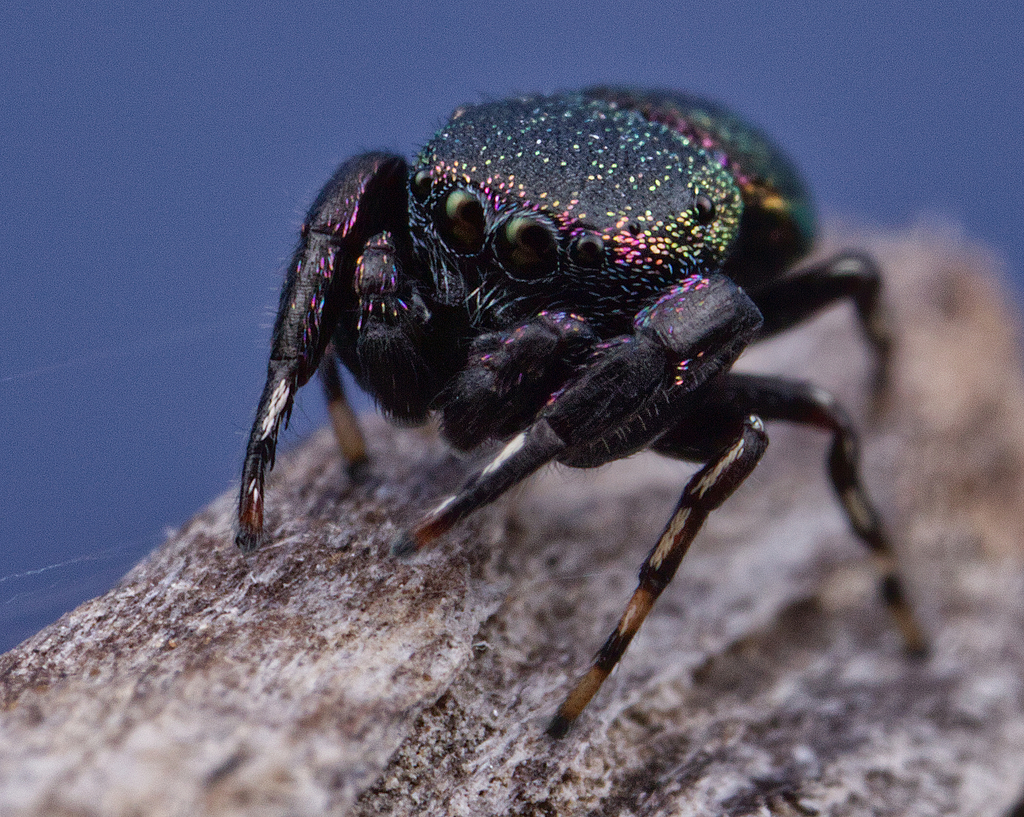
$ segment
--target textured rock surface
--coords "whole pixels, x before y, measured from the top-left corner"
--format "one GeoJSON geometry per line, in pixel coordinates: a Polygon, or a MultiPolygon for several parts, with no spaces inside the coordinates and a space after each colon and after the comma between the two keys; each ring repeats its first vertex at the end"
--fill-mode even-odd
{"type": "Polygon", "coordinates": [[[894,393],[888,412],[874,425],[863,420],[867,357],[845,307],[744,357],[743,366],[811,377],[840,394],[865,427],[866,478],[898,538],[906,574],[935,647],[928,661],[908,661],[876,596],[870,564],[845,526],[823,475],[824,436],[770,425],[772,444],[753,478],[711,520],[618,669],[566,740],[554,743],[541,733],[545,721],[614,623],[634,585],[636,572],[692,469],[648,454],[589,473],[550,469],[448,536],[435,552],[404,564],[386,555],[393,533],[457,483],[466,469],[426,432],[394,431],[368,420],[377,465],[375,483],[357,488],[347,483],[326,431],[297,449],[273,474],[270,497],[271,547],[245,559],[230,544],[234,496],[220,497],[107,594],[82,606],[0,659],[0,812],[6,815],[373,815],[1004,814],[1024,790],[1024,391],[1015,324],[985,257],[945,235],[923,232],[909,236],[856,238],[884,262],[899,340],[894,393]]]}

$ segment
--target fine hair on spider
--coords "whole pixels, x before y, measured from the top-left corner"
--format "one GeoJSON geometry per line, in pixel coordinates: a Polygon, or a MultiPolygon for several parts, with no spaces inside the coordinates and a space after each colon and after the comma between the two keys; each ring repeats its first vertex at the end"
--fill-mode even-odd
{"type": "Polygon", "coordinates": [[[243,551],[253,552],[264,541],[264,481],[297,390],[319,371],[338,443],[356,481],[370,468],[364,440],[344,394],[338,367],[343,364],[389,418],[408,425],[438,415],[443,438],[461,451],[499,442],[499,452],[458,490],[394,539],[392,552],[404,557],[426,548],[466,517],[552,461],[580,468],[596,467],[645,449],[700,465],[642,566],[637,587],[614,630],[549,723],[551,736],[564,736],[621,658],[707,518],[753,471],[767,447],[766,422],[785,421],[831,433],[827,473],[853,532],[870,551],[879,571],[881,594],[912,653],[924,653],[925,637],[904,594],[889,536],[860,476],[857,430],[839,401],[819,386],[779,376],[736,373],[731,367],[745,347],[789,329],[840,300],[852,303],[875,363],[871,394],[879,401],[888,387],[892,338],[881,301],[881,274],[870,257],[850,251],[813,264],[805,261],[815,235],[813,211],[797,171],[763,133],[714,102],[676,92],[600,87],[572,93],[517,98],[458,109],[412,161],[387,153],[365,153],[346,160],[322,189],[306,216],[281,294],[268,368],[243,466],[236,542],[243,551]]]}

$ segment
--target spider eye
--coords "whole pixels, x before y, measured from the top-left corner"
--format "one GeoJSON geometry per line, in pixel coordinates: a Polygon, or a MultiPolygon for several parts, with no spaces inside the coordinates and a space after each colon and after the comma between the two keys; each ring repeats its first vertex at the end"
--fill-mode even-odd
{"type": "Polygon", "coordinates": [[[443,240],[453,249],[460,253],[471,254],[478,253],[482,248],[484,243],[486,228],[483,206],[475,196],[466,190],[456,189],[449,193],[438,216],[438,232],[443,240]]]}
{"type": "Polygon", "coordinates": [[[558,261],[556,236],[550,226],[535,218],[523,216],[516,216],[508,220],[498,232],[495,238],[495,252],[499,260],[511,274],[532,278],[548,275],[554,271],[558,261]]]}
{"type": "Polygon", "coordinates": [[[716,216],[716,208],[711,198],[704,194],[700,194],[695,197],[693,207],[699,224],[706,225],[713,221],[716,216]]]}
{"type": "Polygon", "coordinates": [[[570,248],[570,256],[576,265],[586,268],[600,268],[604,260],[604,243],[601,237],[592,233],[584,233],[574,240],[570,248]]]}
{"type": "Polygon", "coordinates": [[[411,190],[413,195],[416,200],[422,203],[428,198],[431,188],[432,180],[431,175],[429,170],[421,170],[412,177],[411,190]]]}

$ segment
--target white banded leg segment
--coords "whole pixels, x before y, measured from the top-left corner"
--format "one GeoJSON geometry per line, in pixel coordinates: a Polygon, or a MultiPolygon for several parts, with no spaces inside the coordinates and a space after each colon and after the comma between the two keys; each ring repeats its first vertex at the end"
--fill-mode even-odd
{"type": "Polygon", "coordinates": [[[286,425],[292,406],[296,385],[295,371],[285,364],[276,366],[272,363],[260,402],[248,444],[241,482],[236,543],[243,552],[251,552],[258,548],[263,536],[264,512],[264,482],[266,470],[273,467],[277,437],[282,424],[286,425]]]}
{"type": "Polygon", "coordinates": [[[765,451],[768,441],[763,424],[758,417],[752,415],[742,424],[739,435],[728,448],[694,475],[684,490],[671,518],[640,570],[638,586],[630,600],[616,628],[598,652],[590,668],[565,700],[548,727],[548,733],[556,738],[564,735],[621,658],[660,594],[672,579],[682,559],[710,512],[721,505],[751,473],[765,451]]]}
{"type": "Polygon", "coordinates": [[[509,441],[487,466],[467,481],[460,491],[444,501],[409,530],[401,534],[392,544],[392,554],[400,556],[409,555],[427,546],[475,510],[487,504],[552,460],[565,448],[565,443],[550,427],[546,421],[541,420],[509,441]]]}

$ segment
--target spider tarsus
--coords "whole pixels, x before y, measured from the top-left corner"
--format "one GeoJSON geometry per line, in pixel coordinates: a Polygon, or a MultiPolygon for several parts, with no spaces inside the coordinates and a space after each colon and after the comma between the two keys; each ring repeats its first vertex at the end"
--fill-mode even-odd
{"type": "Polygon", "coordinates": [[[347,463],[346,469],[347,474],[352,483],[359,485],[364,484],[369,481],[371,473],[369,458],[364,458],[347,463]]]}
{"type": "Polygon", "coordinates": [[[417,542],[408,531],[404,531],[392,541],[391,548],[391,553],[393,557],[406,558],[416,553],[419,548],[417,542]]]}
{"type": "Polygon", "coordinates": [[[545,731],[548,736],[555,739],[561,739],[566,735],[573,722],[561,714],[556,714],[550,722],[545,731]]]}
{"type": "Polygon", "coordinates": [[[235,544],[243,553],[248,554],[252,553],[258,550],[262,539],[261,535],[253,531],[239,530],[236,535],[235,540],[235,544]]]}
{"type": "Polygon", "coordinates": [[[917,622],[912,610],[908,604],[904,602],[896,608],[891,608],[892,612],[896,619],[897,624],[903,635],[905,654],[910,658],[916,660],[923,660],[928,658],[931,652],[929,642],[917,622]]]}
{"type": "Polygon", "coordinates": [[[925,643],[918,643],[914,644],[907,644],[905,647],[905,653],[910,658],[918,661],[927,659],[930,654],[929,646],[925,643]]]}

